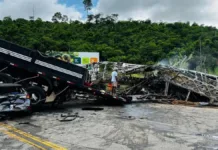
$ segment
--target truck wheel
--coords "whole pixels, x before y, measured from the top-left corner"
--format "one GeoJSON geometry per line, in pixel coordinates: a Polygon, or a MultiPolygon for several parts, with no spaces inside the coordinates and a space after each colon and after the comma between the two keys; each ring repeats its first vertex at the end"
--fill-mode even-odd
{"type": "Polygon", "coordinates": [[[47,95],[50,95],[52,93],[53,89],[53,85],[50,79],[46,77],[40,76],[40,78],[37,78],[39,84],[41,79],[43,81],[43,85],[44,84],[49,88],[47,89],[49,90],[45,91],[47,95]]]}
{"type": "Polygon", "coordinates": [[[37,86],[33,86],[26,89],[26,90],[30,96],[31,102],[31,103],[33,106],[36,105],[43,104],[45,102],[46,98],[46,94],[43,88],[37,86]]]}
{"type": "Polygon", "coordinates": [[[13,78],[9,75],[4,73],[0,73],[0,83],[13,83],[13,78]]]}

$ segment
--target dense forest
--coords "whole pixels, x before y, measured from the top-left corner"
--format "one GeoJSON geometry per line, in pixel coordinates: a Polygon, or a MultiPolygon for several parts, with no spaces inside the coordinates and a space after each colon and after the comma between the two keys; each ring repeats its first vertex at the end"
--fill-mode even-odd
{"type": "Polygon", "coordinates": [[[28,48],[39,50],[43,52],[48,51],[73,51],[78,52],[83,51],[87,52],[96,51],[101,53],[102,59],[112,61],[118,61],[143,64],[154,64],[160,62],[175,64],[179,60],[184,60],[179,64],[181,68],[185,66],[191,69],[195,69],[212,73],[218,73],[217,69],[218,47],[218,37],[216,36],[217,28],[202,25],[178,22],[174,23],[156,23],[151,21],[151,20],[137,21],[129,19],[128,21],[119,21],[117,13],[108,16],[104,16],[100,14],[92,15],[88,15],[86,22],[68,20],[68,17],[58,12],[52,17],[51,15],[51,21],[43,21],[39,18],[35,20],[26,20],[21,18],[14,20],[9,17],[6,17],[2,20],[0,20],[0,38],[13,42],[28,48]]]}

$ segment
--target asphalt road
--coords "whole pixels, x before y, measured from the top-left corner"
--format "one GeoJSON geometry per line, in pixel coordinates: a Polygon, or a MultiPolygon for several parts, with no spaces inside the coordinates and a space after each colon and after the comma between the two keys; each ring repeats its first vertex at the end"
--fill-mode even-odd
{"type": "Polygon", "coordinates": [[[207,150],[218,149],[218,109],[189,107],[173,105],[149,104],[133,104],[120,107],[97,106],[105,109],[99,111],[87,110],[81,110],[82,106],[68,105],[67,104],[66,109],[44,111],[22,118],[18,118],[13,120],[7,121],[9,127],[5,127],[5,125],[0,124],[0,150],[25,149],[40,149],[40,147],[46,149],[58,149],[81,150],[163,150],[175,150],[207,150]],[[62,116],[67,114],[72,115],[64,121],[62,116]],[[23,138],[30,142],[34,143],[32,144],[21,140],[18,138],[23,138]],[[11,133],[17,135],[18,139],[9,135],[11,133]],[[12,129],[11,127],[16,127],[12,129]]]}

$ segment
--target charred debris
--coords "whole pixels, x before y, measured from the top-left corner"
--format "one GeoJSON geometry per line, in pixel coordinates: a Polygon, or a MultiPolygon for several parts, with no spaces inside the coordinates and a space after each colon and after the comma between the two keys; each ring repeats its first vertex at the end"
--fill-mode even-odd
{"type": "Polygon", "coordinates": [[[156,65],[149,66],[123,63],[102,62],[94,65],[92,70],[90,72],[92,78],[91,80],[102,89],[101,83],[110,83],[110,77],[111,71],[113,67],[117,67],[118,71],[119,87],[117,93],[120,96],[128,100],[128,102],[155,102],[159,103],[182,104],[188,105],[209,106],[218,106],[218,76],[216,76],[204,73],[191,70],[176,68],[170,66],[156,65]]]}

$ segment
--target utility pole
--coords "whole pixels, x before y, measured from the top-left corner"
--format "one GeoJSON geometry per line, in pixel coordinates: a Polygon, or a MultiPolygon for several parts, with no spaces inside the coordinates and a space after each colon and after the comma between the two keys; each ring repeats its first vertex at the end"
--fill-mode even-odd
{"type": "Polygon", "coordinates": [[[33,20],[35,20],[35,9],[33,4],[33,20]]]}
{"type": "Polygon", "coordinates": [[[35,9],[33,4],[33,7],[32,12],[33,12],[32,16],[28,17],[30,18],[30,20],[34,21],[35,19],[35,9]]]}
{"type": "Polygon", "coordinates": [[[201,55],[202,47],[201,36],[200,37],[200,72],[202,68],[202,64],[201,55]]]}

